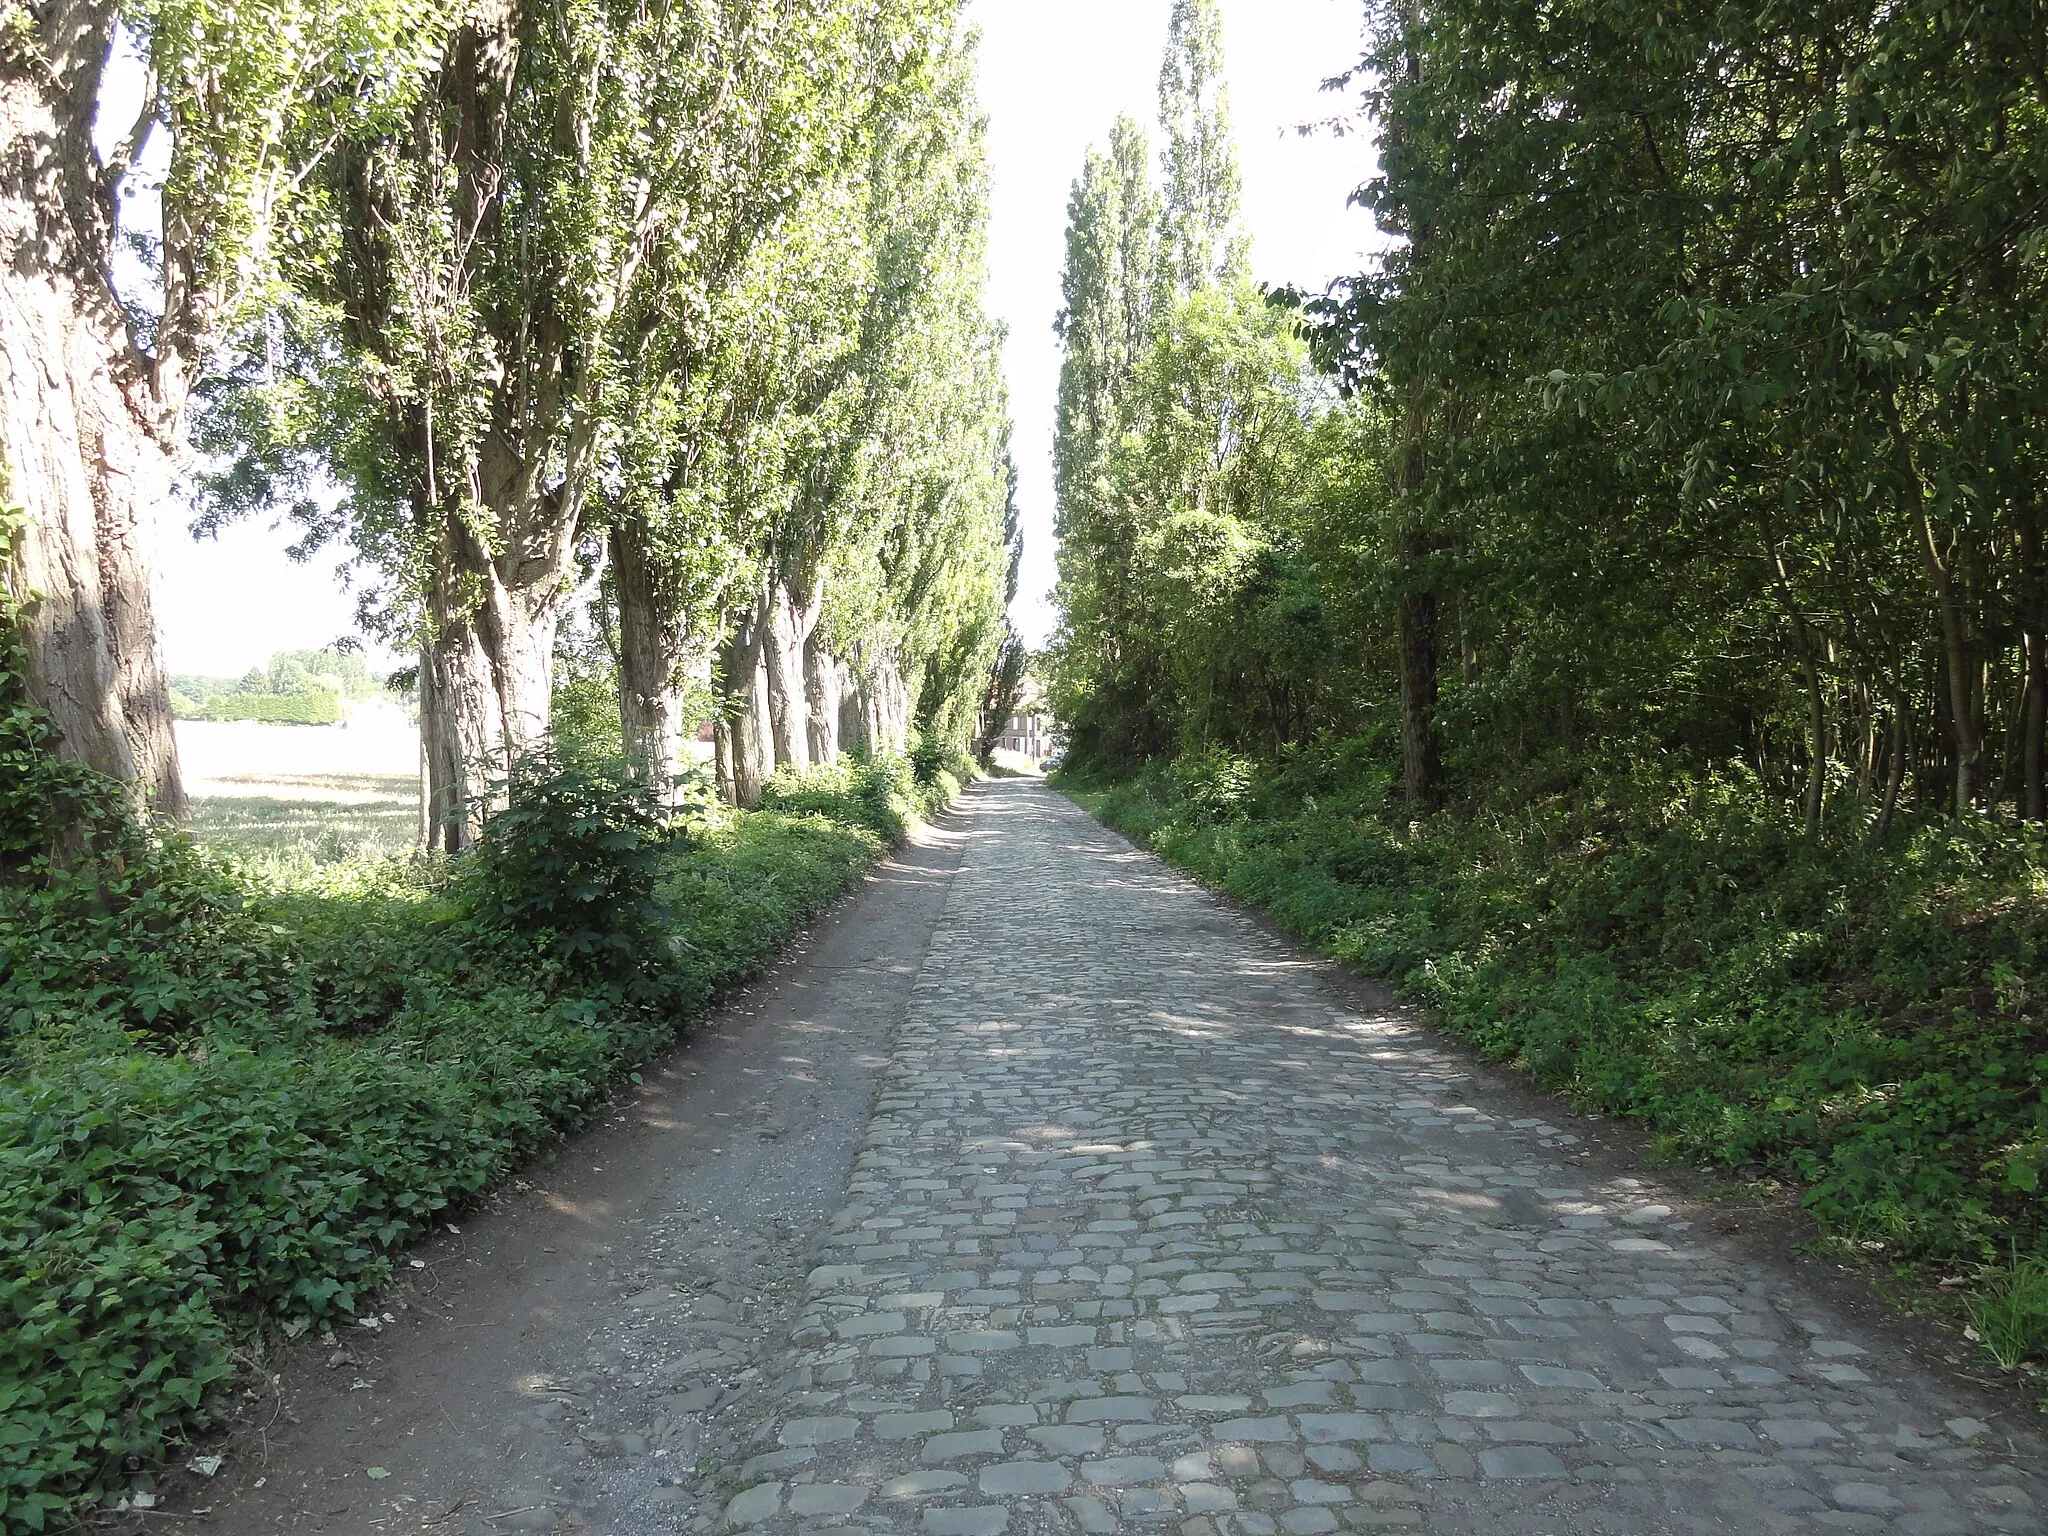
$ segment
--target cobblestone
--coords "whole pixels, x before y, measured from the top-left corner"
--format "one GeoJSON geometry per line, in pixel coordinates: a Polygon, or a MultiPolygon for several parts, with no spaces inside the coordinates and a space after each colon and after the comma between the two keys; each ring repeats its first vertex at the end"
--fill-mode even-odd
{"type": "Polygon", "coordinates": [[[2040,1444],[1964,1403],[1790,1280],[1704,1238],[1645,1182],[1583,1168],[1569,1118],[1502,1112],[1457,1056],[1399,1010],[1363,1008],[1289,945],[1116,838],[1041,785],[1005,780],[968,797],[967,849],[905,1016],[843,1208],[826,1238],[786,1369],[779,1413],[760,1422],[758,1452],[802,1448],[802,1463],[750,1462],[783,1480],[732,1485],[727,1526],[993,1536],[1157,1530],[1182,1536],[1316,1536],[1348,1528],[1542,1536],[1658,1536],[1706,1531],[1960,1536],[2041,1530],[2040,1444]]]}

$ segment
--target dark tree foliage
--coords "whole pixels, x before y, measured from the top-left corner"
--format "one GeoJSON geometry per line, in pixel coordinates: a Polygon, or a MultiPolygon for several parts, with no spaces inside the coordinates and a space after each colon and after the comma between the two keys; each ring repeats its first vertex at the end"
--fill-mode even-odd
{"type": "Polygon", "coordinates": [[[1053,649],[1053,695],[1074,746],[1063,779],[1119,826],[1338,956],[1432,1004],[1444,1026],[1595,1110],[1636,1118],[1668,1153],[1791,1177],[1843,1251],[1977,1270],[1963,1305],[2001,1365],[2048,1353],[2041,1180],[2048,1156],[2042,821],[2048,818],[2048,473],[2048,8],[2034,2],[1368,0],[1365,54],[1335,85],[1362,98],[1380,166],[1356,197],[1392,242],[1373,268],[1314,299],[1272,294],[1262,321],[1231,283],[1150,294],[1135,348],[1115,328],[1123,156],[1091,158],[1071,204],[1060,451],[1064,628],[1053,649]]]}
{"type": "Polygon", "coordinates": [[[2043,248],[2048,238],[2048,96],[2041,6],[1548,4],[1477,2],[1376,7],[1370,50],[1353,77],[1381,129],[1382,169],[1360,198],[1405,243],[1376,270],[1314,305],[1320,357],[1356,393],[1382,402],[1422,462],[1391,477],[1409,542],[1397,572],[1436,599],[1447,678],[1441,713],[1468,784],[1483,784],[1543,745],[1624,744],[1702,765],[1743,759],[1817,825],[1831,796],[1848,785],[1887,822],[1898,803],[2044,814],[2043,731],[2048,719],[2042,554],[2043,248]]]}

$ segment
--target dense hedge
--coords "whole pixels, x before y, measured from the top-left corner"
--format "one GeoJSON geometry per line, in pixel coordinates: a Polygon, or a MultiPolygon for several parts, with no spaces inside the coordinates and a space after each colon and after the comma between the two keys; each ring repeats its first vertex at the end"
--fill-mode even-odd
{"type": "Polygon", "coordinates": [[[180,713],[181,717],[210,721],[251,721],[288,724],[323,725],[337,723],[342,717],[340,696],[332,691],[319,690],[285,694],[251,693],[240,692],[217,695],[180,713]]]}
{"type": "Polygon", "coordinates": [[[11,878],[0,890],[0,1526],[39,1531],[114,1490],[206,1415],[210,1392],[229,1379],[236,1336],[345,1320],[389,1273],[392,1253],[589,1112],[619,1075],[647,1058],[849,884],[911,815],[938,798],[903,762],[778,783],[778,793],[807,807],[664,821],[624,779],[590,766],[541,760],[524,771],[478,852],[460,861],[390,860],[333,867],[290,889],[267,888],[205,857],[180,838],[134,826],[74,772],[50,763],[38,739],[16,745],[21,759],[77,789],[105,820],[90,854],[59,864],[42,855],[27,811],[12,821],[11,878]]]}
{"type": "MultiPolygon", "coordinates": [[[[1667,1155],[1796,1178],[1825,1227],[1869,1251],[1903,1259],[1998,1265],[2048,1248],[2048,1100],[2048,844],[2034,831],[1984,819],[1900,827],[1880,846],[1852,802],[1815,837],[1747,783],[1591,781],[1478,816],[1449,814],[1415,825],[1389,796],[1398,765],[1378,740],[1327,743],[1270,772],[1220,753],[1155,767],[1133,780],[1065,786],[1104,819],[1205,880],[1263,907],[1303,938],[1430,1003],[1447,1028],[1596,1110],[1641,1120],[1667,1155]]],[[[2048,1346],[2047,1314],[2032,1347],[2048,1346]]]]}

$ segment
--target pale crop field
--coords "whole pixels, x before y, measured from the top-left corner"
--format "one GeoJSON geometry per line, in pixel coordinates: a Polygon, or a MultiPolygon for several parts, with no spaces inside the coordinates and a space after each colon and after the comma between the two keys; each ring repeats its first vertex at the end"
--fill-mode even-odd
{"type": "Polygon", "coordinates": [[[202,843],[268,862],[312,866],[366,854],[402,854],[417,844],[419,819],[418,732],[402,709],[372,704],[339,725],[314,727],[241,722],[179,722],[176,727],[181,761],[191,805],[191,831],[202,843]]]}

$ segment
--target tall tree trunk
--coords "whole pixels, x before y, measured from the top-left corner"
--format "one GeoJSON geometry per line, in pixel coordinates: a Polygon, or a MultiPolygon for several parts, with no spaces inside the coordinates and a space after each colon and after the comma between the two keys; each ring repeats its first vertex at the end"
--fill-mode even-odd
{"type": "Polygon", "coordinates": [[[1404,575],[1404,588],[1397,602],[1400,655],[1404,786],[1408,805],[1415,810],[1431,810],[1440,802],[1442,786],[1441,749],[1436,716],[1439,682],[1439,621],[1437,595],[1425,566],[1433,550],[1429,535],[1417,524],[1413,500],[1425,481],[1428,423],[1424,384],[1417,382],[1404,419],[1401,453],[1395,488],[1403,523],[1395,538],[1395,558],[1404,575]]]}
{"type": "Polygon", "coordinates": [[[729,782],[729,801],[744,808],[758,805],[771,759],[762,675],[767,603],[739,616],[717,652],[714,682],[720,701],[718,732],[726,761],[721,770],[721,779],[729,782]]]}
{"type": "Polygon", "coordinates": [[[1975,804],[1982,743],[1977,700],[1973,686],[1968,627],[1951,569],[1944,556],[1927,511],[1923,488],[1910,451],[1895,417],[1894,430],[1898,468],[1914,526],[1918,553],[1932,585],[1943,648],[1949,724],[1954,752],[1954,807],[1958,816],[1967,813],[1975,804]]]}
{"type": "Polygon", "coordinates": [[[1827,755],[1827,714],[1822,683],[1806,618],[1795,599],[1783,555],[1773,538],[1770,542],[1778,595],[1791,623],[1796,652],[1808,698],[1809,771],[1804,803],[1804,830],[1809,837],[1818,833],[1824,808],[1827,755]]]}
{"type": "MultiPolygon", "coordinates": [[[[1401,660],[1401,690],[1404,785],[1410,807],[1427,810],[1440,800],[1442,779],[1440,747],[1436,719],[1438,688],[1438,630],[1436,594],[1426,588],[1403,593],[1398,602],[1401,660]]],[[[1402,535],[1404,565],[1412,566],[1427,554],[1421,534],[1410,531],[1402,535]]]]}
{"type": "Polygon", "coordinates": [[[2044,570],[2042,540],[2040,526],[2030,518],[2021,524],[2021,560],[2023,575],[2023,635],[2026,703],[2022,718],[2020,806],[2024,817],[2037,822],[2048,818],[2048,570],[2044,570]]]}
{"type": "Polygon", "coordinates": [[[50,714],[59,734],[58,753],[126,783],[137,801],[171,817],[186,812],[168,695],[155,629],[143,530],[168,493],[178,453],[177,414],[156,391],[152,362],[136,351],[105,276],[111,225],[90,144],[94,104],[113,8],[74,5],[9,16],[32,30],[0,37],[0,477],[27,517],[5,569],[8,590],[29,606],[24,627],[30,697],[50,714]]]}
{"type": "Polygon", "coordinates": [[[824,605],[824,575],[820,569],[802,581],[782,589],[790,620],[788,702],[791,707],[794,742],[792,756],[802,764],[829,766],[838,755],[837,663],[817,641],[824,605]]]}
{"type": "Polygon", "coordinates": [[[1809,836],[1818,834],[1823,817],[1828,757],[1827,750],[1827,716],[1821,680],[1805,638],[1805,627],[1802,619],[1794,628],[1800,639],[1800,661],[1808,695],[1809,717],[1809,772],[1804,807],[1804,829],[1809,836]]]}
{"type": "Polygon", "coordinates": [[[820,630],[814,623],[803,650],[808,746],[813,764],[830,766],[840,754],[839,734],[841,717],[841,673],[839,664],[824,644],[820,630]]]}
{"type": "Polygon", "coordinates": [[[432,849],[438,841],[438,823],[435,818],[432,797],[433,776],[430,762],[434,748],[431,733],[436,724],[426,711],[424,689],[425,667],[423,656],[415,688],[421,699],[418,764],[419,794],[418,844],[423,848],[432,849]]]}
{"type": "Polygon", "coordinates": [[[810,762],[805,717],[801,622],[796,603],[787,589],[778,581],[770,583],[766,608],[767,619],[764,647],[767,681],[767,701],[775,767],[805,768],[810,762]]]}
{"type": "Polygon", "coordinates": [[[427,801],[430,823],[450,853],[466,847],[473,839],[511,762],[545,740],[551,708],[553,651],[559,620],[561,577],[568,565],[568,539],[559,536],[551,558],[515,546],[495,556],[481,546],[460,517],[449,515],[427,604],[431,635],[423,649],[420,687],[424,742],[429,740],[427,801]]]}
{"type": "Polygon", "coordinates": [[[882,674],[877,672],[870,677],[863,679],[858,693],[862,718],[862,733],[870,753],[877,756],[884,755],[890,750],[887,734],[886,710],[883,698],[882,674]]]}
{"type": "Polygon", "coordinates": [[[1881,843],[1888,836],[1906,775],[1911,747],[1910,701],[1902,690],[1894,694],[1887,770],[1882,805],[1875,832],[1875,840],[1881,843]]]}
{"type": "Polygon", "coordinates": [[[489,808],[491,780],[502,772],[503,720],[489,676],[489,666],[473,631],[465,623],[441,629],[422,648],[419,688],[422,741],[427,777],[423,805],[430,846],[438,845],[451,854],[460,852],[473,841],[489,808]]]}
{"type": "Polygon", "coordinates": [[[721,716],[713,721],[713,747],[715,787],[719,798],[728,804],[738,804],[732,727],[730,721],[721,716]]]}
{"type": "Polygon", "coordinates": [[[423,745],[427,753],[428,779],[426,800],[429,823],[436,841],[449,853],[459,853],[473,842],[494,801],[496,783],[505,777],[514,748],[495,669],[478,627],[455,606],[436,603],[437,623],[422,653],[420,688],[423,745]]]}
{"type": "Polygon", "coordinates": [[[628,518],[618,523],[610,532],[612,570],[619,610],[619,697],[622,740],[629,765],[664,789],[676,771],[681,749],[680,681],[684,659],[680,626],[663,609],[644,522],[628,518]]]}
{"type": "Polygon", "coordinates": [[[869,752],[879,755],[900,751],[907,741],[909,714],[908,689],[894,658],[884,656],[872,662],[867,676],[860,682],[859,691],[864,734],[869,752]]]}
{"type": "Polygon", "coordinates": [[[1860,706],[1856,714],[1857,745],[1855,759],[1855,786],[1857,797],[1867,802],[1878,768],[1880,723],[1878,708],[1868,689],[1859,684],[1856,689],[1856,698],[1860,706]]]}
{"type": "Polygon", "coordinates": [[[744,791],[750,778],[752,782],[750,804],[759,804],[763,786],[775,767],[772,744],[772,723],[769,710],[765,648],[757,649],[746,714],[736,738],[736,763],[745,765],[737,781],[744,791]]]}
{"type": "Polygon", "coordinates": [[[908,747],[914,707],[914,702],[908,682],[900,668],[893,661],[884,670],[885,694],[888,704],[887,736],[889,750],[900,752],[908,747]]]}
{"type": "Polygon", "coordinates": [[[873,748],[868,733],[859,678],[849,663],[841,660],[838,664],[838,733],[841,750],[854,755],[868,754],[873,748]]]}
{"type": "MultiPolygon", "coordinates": [[[[1425,356],[1408,384],[1394,488],[1402,525],[1396,536],[1394,555],[1404,575],[1403,595],[1398,599],[1404,787],[1409,807],[1425,811],[1438,805],[1442,789],[1441,750],[1436,718],[1439,660],[1437,597],[1433,585],[1422,585],[1418,572],[1432,551],[1428,535],[1416,520],[1415,498],[1426,478],[1429,429],[1430,378],[1425,356]]],[[[1433,244],[1433,228],[1421,209],[1403,209],[1411,261],[1418,270],[1427,264],[1433,244]]],[[[1422,56],[1411,48],[1403,53],[1402,74],[1409,87],[1418,85],[1422,77],[1422,56]]],[[[1412,32],[1419,18],[1415,0],[1400,0],[1398,9],[1403,28],[1412,32]]],[[[1388,125],[1388,147],[1398,151],[1403,137],[1399,121],[1388,125]]]]}

